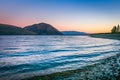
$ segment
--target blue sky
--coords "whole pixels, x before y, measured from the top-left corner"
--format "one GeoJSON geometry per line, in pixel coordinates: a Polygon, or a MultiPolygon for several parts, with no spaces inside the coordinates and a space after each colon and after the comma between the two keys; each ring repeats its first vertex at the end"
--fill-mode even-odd
{"type": "Polygon", "coordinates": [[[62,31],[67,30],[73,30],[86,32],[91,33],[109,32],[112,27],[113,26],[119,24],[120,18],[120,1],[118,0],[0,0],[0,23],[5,23],[23,27],[29,25],[31,25],[35,23],[45,22],[50,24],[54,26],[58,29],[62,31]]]}

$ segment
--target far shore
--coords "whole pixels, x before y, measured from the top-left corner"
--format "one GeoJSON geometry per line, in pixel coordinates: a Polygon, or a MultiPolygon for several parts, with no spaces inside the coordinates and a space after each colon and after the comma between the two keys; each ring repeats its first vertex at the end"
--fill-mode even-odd
{"type": "Polygon", "coordinates": [[[103,38],[110,39],[120,40],[120,33],[113,34],[107,33],[102,33],[98,34],[90,34],[91,37],[99,38],[103,38]]]}

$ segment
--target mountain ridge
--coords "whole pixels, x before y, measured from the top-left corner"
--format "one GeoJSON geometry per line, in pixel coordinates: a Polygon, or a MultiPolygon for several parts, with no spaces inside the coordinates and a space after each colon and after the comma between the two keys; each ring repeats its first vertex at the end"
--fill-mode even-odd
{"type": "Polygon", "coordinates": [[[24,30],[24,29],[17,26],[6,24],[4,24],[0,23],[0,35],[35,35],[36,33],[26,30],[24,30]]]}
{"type": "Polygon", "coordinates": [[[28,26],[24,27],[25,30],[27,30],[37,33],[39,35],[62,35],[62,33],[54,27],[52,25],[45,23],[37,23],[39,24],[35,24],[28,26]]]}
{"type": "Polygon", "coordinates": [[[88,33],[76,31],[63,31],[61,32],[65,35],[88,35],[88,33]]]}
{"type": "Polygon", "coordinates": [[[86,35],[88,34],[84,32],[74,31],[70,30],[72,31],[60,31],[56,29],[56,28],[49,24],[42,22],[43,23],[34,24],[27,26],[26,26],[23,28],[17,26],[6,24],[4,24],[0,23],[0,35],[86,35]]]}

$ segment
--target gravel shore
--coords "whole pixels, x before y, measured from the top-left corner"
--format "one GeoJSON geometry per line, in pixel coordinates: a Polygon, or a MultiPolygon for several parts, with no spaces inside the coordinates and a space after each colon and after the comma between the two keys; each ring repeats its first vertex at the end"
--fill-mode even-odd
{"type": "Polygon", "coordinates": [[[110,57],[109,57],[106,59],[104,59],[95,64],[86,66],[81,68],[81,69],[67,71],[54,73],[52,74],[41,76],[36,76],[31,78],[23,79],[24,80],[120,80],[120,54],[115,54],[117,55],[114,55],[110,57]]]}

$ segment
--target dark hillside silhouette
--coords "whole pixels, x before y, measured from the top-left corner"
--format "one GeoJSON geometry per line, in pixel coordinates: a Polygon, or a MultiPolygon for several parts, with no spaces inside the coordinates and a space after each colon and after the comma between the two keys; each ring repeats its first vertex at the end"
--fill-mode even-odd
{"type": "Polygon", "coordinates": [[[63,31],[61,32],[65,35],[88,35],[88,34],[84,32],[72,31],[63,31]]]}
{"type": "Polygon", "coordinates": [[[10,25],[4,24],[0,24],[0,35],[32,35],[36,34],[36,33],[26,30],[22,29],[22,28],[10,25]]]}
{"type": "Polygon", "coordinates": [[[52,26],[52,25],[44,23],[38,23],[40,24],[36,24],[29,26],[27,26],[23,29],[27,30],[37,33],[39,35],[62,35],[62,33],[52,26]]]}

